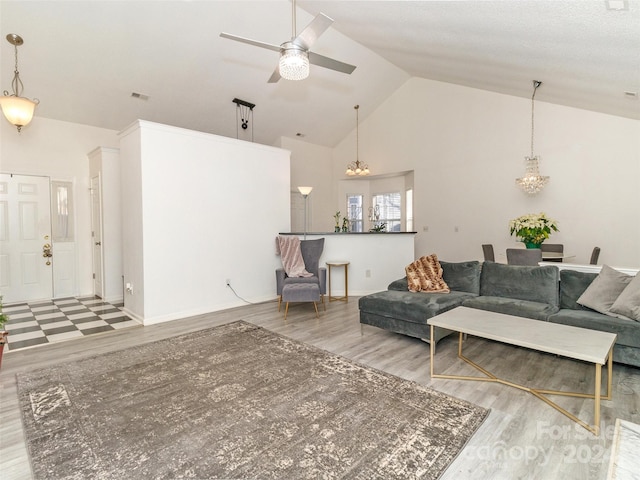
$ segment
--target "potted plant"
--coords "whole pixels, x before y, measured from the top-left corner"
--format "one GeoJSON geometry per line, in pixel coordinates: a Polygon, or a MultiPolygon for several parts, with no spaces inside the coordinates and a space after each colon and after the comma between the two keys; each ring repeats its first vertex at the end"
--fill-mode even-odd
{"type": "Polygon", "coordinates": [[[344,216],[342,223],[342,231],[343,233],[347,233],[348,231],[348,219],[345,217],[344,216]]]}
{"type": "Polygon", "coordinates": [[[379,222],[381,223],[377,223],[368,231],[372,232],[379,233],[385,232],[387,224],[385,223],[387,222],[379,222]]]}
{"type": "Polygon", "coordinates": [[[7,321],[9,320],[6,314],[3,313],[2,306],[2,296],[0,296],[0,365],[1,367],[2,358],[4,347],[7,342],[8,332],[3,329],[7,321]]]}
{"type": "Polygon", "coordinates": [[[337,211],[333,217],[334,217],[336,223],[335,226],[334,232],[340,232],[340,219],[341,215],[340,211],[337,211]]]}
{"type": "Polygon", "coordinates": [[[518,217],[509,222],[510,234],[515,235],[525,244],[527,248],[540,248],[541,244],[547,239],[553,231],[559,231],[556,221],[547,217],[545,213],[542,212],[538,214],[529,214],[518,217]]]}

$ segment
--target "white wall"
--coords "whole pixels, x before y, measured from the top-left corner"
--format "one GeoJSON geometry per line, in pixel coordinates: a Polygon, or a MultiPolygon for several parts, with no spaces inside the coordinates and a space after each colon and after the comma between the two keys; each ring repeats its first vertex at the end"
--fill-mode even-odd
{"type": "Polygon", "coordinates": [[[298,140],[285,137],[281,137],[279,146],[291,152],[291,188],[292,192],[298,192],[297,186],[312,186],[314,189],[308,198],[308,209],[310,213],[308,221],[309,226],[308,231],[319,232],[333,231],[332,217],[335,212],[334,205],[336,183],[332,173],[332,149],[298,140]]]}
{"type": "MultiPolygon", "coordinates": [[[[76,295],[93,294],[91,236],[91,205],[89,189],[89,165],[87,154],[97,146],[118,147],[117,132],[110,130],[54,120],[36,116],[28,126],[23,127],[21,134],[1,116],[0,119],[0,171],[7,173],[48,176],[53,180],[70,181],[74,186],[74,219],[76,239],[75,264],[72,268],[77,272],[76,295]]],[[[57,267],[54,246],[53,268],[63,267],[59,263],[64,256],[57,257],[57,267]]]]}
{"type": "Polygon", "coordinates": [[[138,120],[121,134],[120,154],[122,171],[124,275],[126,283],[133,283],[133,294],[125,294],[125,307],[129,313],[149,324],[245,304],[224,284],[227,278],[239,295],[252,302],[275,299],[275,269],[280,266],[280,258],[275,255],[275,239],[279,231],[289,230],[290,153],[282,149],[138,120]]]}
{"type": "MultiPolygon", "coordinates": [[[[509,220],[523,214],[543,211],[559,222],[560,232],[552,236],[550,242],[565,244],[565,251],[576,254],[575,263],[587,263],[594,245],[601,246],[600,263],[622,266],[640,266],[640,121],[545,103],[542,90],[536,97],[535,114],[535,153],[541,156],[541,173],[551,177],[550,184],[537,196],[528,196],[515,187],[514,180],[524,173],[524,157],[530,153],[531,100],[444,83],[414,78],[409,81],[360,124],[360,158],[368,163],[373,175],[414,169],[414,212],[416,235],[416,257],[434,252],[443,260],[455,261],[482,258],[481,243],[493,243],[498,255],[516,242],[507,229],[509,220]]],[[[336,180],[344,179],[344,167],[352,158],[354,132],[335,148],[333,173],[336,180]]],[[[334,210],[344,203],[343,198],[334,198],[334,210]]]]}

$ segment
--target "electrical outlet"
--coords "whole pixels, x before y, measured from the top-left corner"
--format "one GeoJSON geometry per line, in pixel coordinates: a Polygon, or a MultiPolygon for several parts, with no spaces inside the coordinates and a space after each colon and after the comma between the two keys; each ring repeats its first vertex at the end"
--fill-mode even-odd
{"type": "Polygon", "coordinates": [[[126,292],[132,295],[133,295],[133,284],[131,283],[126,283],[125,290],[126,288],[126,292]]]}
{"type": "Polygon", "coordinates": [[[367,269],[365,273],[365,277],[368,278],[372,277],[371,276],[371,270],[367,269]]]}

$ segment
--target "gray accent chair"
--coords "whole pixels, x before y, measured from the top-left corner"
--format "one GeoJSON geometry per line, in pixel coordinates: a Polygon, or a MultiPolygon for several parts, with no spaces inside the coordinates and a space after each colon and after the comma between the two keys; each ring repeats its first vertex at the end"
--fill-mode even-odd
{"type": "Polygon", "coordinates": [[[506,249],[507,259],[507,264],[512,265],[537,266],[542,260],[542,249],[533,249],[511,248],[506,249]]]}
{"type": "MultiPolygon", "coordinates": [[[[541,246],[541,251],[544,252],[550,252],[563,253],[564,251],[564,245],[562,244],[554,244],[542,243],[541,246]]],[[[548,259],[544,261],[555,262],[562,262],[562,261],[561,257],[557,259],[548,259]]]]}
{"type": "Polygon", "coordinates": [[[490,261],[495,262],[495,258],[493,246],[492,244],[483,244],[482,246],[484,258],[485,261],[490,261]]]}
{"type": "Polygon", "coordinates": [[[324,248],[324,238],[310,240],[301,240],[300,244],[301,252],[305,266],[306,271],[314,275],[311,277],[288,277],[283,268],[276,269],[276,282],[278,301],[278,311],[280,311],[282,300],[282,292],[285,285],[292,284],[317,284],[319,289],[321,301],[325,308],[324,301],[324,296],[327,292],[326,288],[327,268],[319,266],[319,260],[324,248]]]}
{"type": "Polygon", "coordinates": [[[598,260],[600,252],[600,247],[594,247],[594,248],[591,255],[590,262],[591,265],[597,265],[598,260]]]}

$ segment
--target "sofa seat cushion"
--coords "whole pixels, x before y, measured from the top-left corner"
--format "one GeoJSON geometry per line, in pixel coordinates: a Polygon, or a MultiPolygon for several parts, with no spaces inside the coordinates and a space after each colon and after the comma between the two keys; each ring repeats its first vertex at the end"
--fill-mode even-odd
{"type": "Polygon", "coordinates": [[[546,321],[549,315],[555,313],[559,310],[557,306],[539,302],[492,296],[481,296],[473,298],[467,299],[463,302],[463,306],[485,310],[489,311],[539,320],[546,321]]]}
{"type": "Polygon", "coordinates": [[[526,266],[508,265],[485,261],[482,266],[480,296],[500,297],[547,304],[558,307],[559,303],[559,269],[555,266],[526,266]]]}
{"type": "Polygon", "coordinates": [[[623,345],[631,347],[640,348],[640,329],[637,322],[629,319],[623,319],[602,314],[594,311],[582,310],[561,309],[560,311],[550,316],[548,320],[555,323],[613,333],[617,334],[616,344],[623,345]]]}
{"type": "Polygon", "coordinates": [[[359,298],[359,310],[377,315],[415,323],[426,324],[428,319],[461,305],[465,299],[474,297],[474,295],[466,292],[432,293],[387,290],[359,298]]]}

